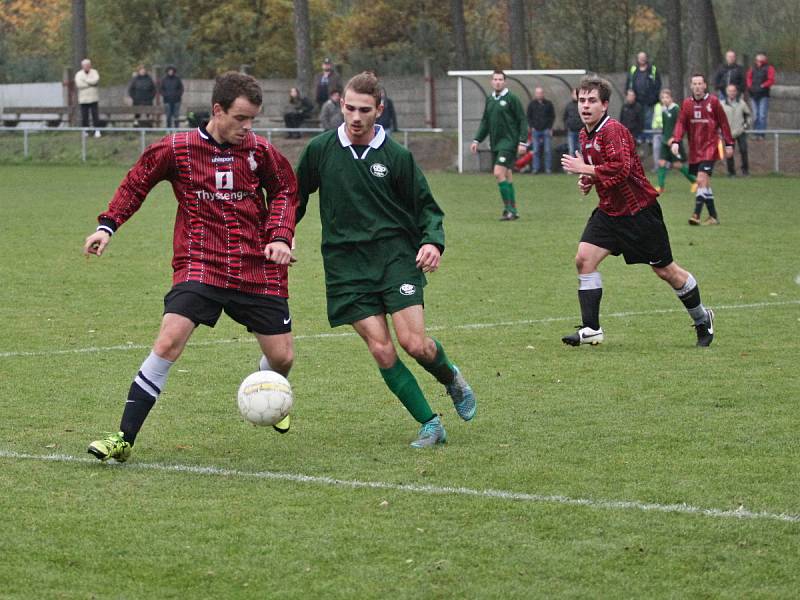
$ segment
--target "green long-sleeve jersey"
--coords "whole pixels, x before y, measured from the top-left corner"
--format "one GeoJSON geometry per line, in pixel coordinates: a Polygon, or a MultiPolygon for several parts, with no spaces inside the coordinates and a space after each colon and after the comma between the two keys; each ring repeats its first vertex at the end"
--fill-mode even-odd
{"type": "Polygon", "coordinates": [[[378,125],[372,143],[366,146],[352,146],[343,125],[336,130],[324,133],[313,139],[303,151],[296,171],[300,196],[297,222],[304,216],[310,195],[318,190],[322,233],[322,253],[328,287],[336,286],[337,290],[374,291],[373,285],[383,279],[387,261],[396,260],[399,255],[412,257],[411,269],[419,246],[433,244],[444,250],[443,212],[433,197],[426,179],[408,150],[388,137],[378,125]]]}
{"type": "Polygon", "coordinates": [[[516,153],[518,144],[527,144],[528,130],[526,116],[519,99],[506,88],[499,95],[491,94],[487,97],[482,118],[474,140],[480,143],[488,134],[491,147],[494,152],[504,151],[516,153]]]}
{"type": "Polygon", "coordinates": [[[672,136],[676,122],[680,113],[680,108],[677,103],[672,103],[669,107],[662,110],[662,131],[663,143],[666,143],[672,136]]]}

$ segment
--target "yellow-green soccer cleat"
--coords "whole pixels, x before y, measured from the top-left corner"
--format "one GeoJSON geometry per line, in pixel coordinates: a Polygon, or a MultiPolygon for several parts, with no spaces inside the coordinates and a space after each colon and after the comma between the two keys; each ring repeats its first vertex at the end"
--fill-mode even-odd
{"type": "Polygon", "coordinates": [[[131,444],[124,440],[122,432],[117,433],[110,433],[103,439],[92,442],[89,446],[87,452],[93,455],[101,461],[106,461],[110,458],[114,459],[118,462],[124,462],[130,457],[131,451],[131,444]]]}
{"type": "Polygon", "coordinates": [[[291,415],[287,415],[285,418],[278,422],[273,425],[273,428],[280,433],[283,434],[288,432],[290,428],[291,424],[291,415]]]}

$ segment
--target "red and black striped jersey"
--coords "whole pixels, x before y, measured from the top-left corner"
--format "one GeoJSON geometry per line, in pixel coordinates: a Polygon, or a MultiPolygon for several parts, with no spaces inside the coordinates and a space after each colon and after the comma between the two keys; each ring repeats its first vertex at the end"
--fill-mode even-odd
{"type": "Polygon", "coordinates": [[[620,216],[633,215],[655,203],[658,194],[647,178],[636,150],[636,144],[629,130],[618,121],[605,115],[590,133],[585,127],[581,129],[579,138],[581,151],[585,162],[595,166],[594,185],[600,199],[598,208],[610,216],[620,216]]]}
{"type": "Polygon", "coordinates": [[[680,142],[684,134],[688,132],[689,154],[689,163],[693,164],[705,161],[715,161],[720,159],[718,146],[720,132],[726,146],[733,146],[734,142],[726,116],[721,104],[716,96],[706,93],[702,99],[698,100],[691,96],[683,100],[680,113],[673,132],[673,141],[680,142]]]}
{"type": "Polygon", "coordinates": [[[218,144],[203,128],[191,131],[174,133],[149,146],[123,180],[108,207],[98,218],[102,228],[114,231],[128,220],[141,206],[150,190],[161,180],[171,182],[178,204],[173,237],[173,283],[195,281],[217,287],[250,293],[288,297],[288,268],[266,261],[263,248],[270,242],[282,240],[290,245],[293,238],[298,201],[296,177],[287,159],[263,138],[250,132],[240,145],[218,144]]]}

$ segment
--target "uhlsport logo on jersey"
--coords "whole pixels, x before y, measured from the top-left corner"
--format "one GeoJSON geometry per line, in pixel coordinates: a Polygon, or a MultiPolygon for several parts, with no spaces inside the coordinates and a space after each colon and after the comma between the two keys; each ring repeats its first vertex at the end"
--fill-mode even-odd
{"type": "Polygon", "coordinates": [[[371,165],[370,170],[373,176],[381,178],[385,177],[388,173],[388,168],[384,165],[380,163],[375,163],[371,165]]]}
{"type": "Polygon", "coordinates": [[[399,290],[402,295],[409,296],[414,295],[416,291],[416,286],[409,283],[405,283],[400,286],[399,290]]]}

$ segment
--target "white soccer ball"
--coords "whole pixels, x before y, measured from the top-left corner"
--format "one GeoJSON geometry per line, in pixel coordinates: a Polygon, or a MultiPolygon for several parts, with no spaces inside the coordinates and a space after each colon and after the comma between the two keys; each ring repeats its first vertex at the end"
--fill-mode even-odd
{"type": "Polygon", "coordinates": [[[241,384],[238,391],[237,400],[239,410],[244,419],[256,426],[270,426],[276,424],[288,415],[293,405],[293,393],[288,380],[276,372],[272,371],[257,371],[246,377],[241,384]]]}

